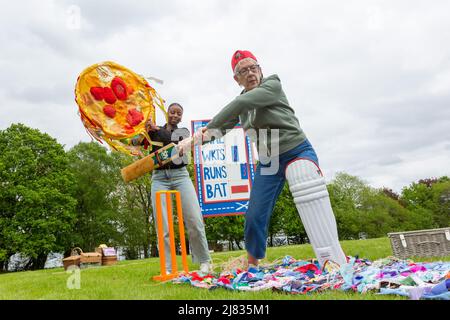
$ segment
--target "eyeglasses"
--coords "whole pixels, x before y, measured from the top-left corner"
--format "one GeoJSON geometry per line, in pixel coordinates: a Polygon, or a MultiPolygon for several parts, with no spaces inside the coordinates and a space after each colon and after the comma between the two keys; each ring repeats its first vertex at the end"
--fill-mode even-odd
{"type": "Polygon", "coordinates": [[[250,70],[252,73],[256,73],[259,69],[260,66],[257,64],[255,64],[248,67],[244,68],[243,68],[235,73],[238,75],[243,76],[247,76],[250,70]]]}

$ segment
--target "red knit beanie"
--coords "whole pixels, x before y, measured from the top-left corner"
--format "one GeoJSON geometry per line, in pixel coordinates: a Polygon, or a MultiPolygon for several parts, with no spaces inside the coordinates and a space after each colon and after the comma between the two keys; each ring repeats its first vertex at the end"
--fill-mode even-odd
{"type": "Polygon", "coordinates": [[[238,50],[233,54],[231,62],[233,73],[237,64],[237,63],[243,59],[247,58],[251,58],[256,61],[257,61],[256,57],[249,51],[243,50],[238,50]]]}

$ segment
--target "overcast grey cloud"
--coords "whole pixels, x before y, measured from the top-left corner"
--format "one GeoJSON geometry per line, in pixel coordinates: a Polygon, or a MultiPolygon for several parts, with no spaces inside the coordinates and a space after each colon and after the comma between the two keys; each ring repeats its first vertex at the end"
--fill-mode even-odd
{"type": "MultiPolygon", "coordinates": [[[[276,73],[280,76],[287,96],[299,119],[302,127],[318,152],[322,168],[329,181],[340,170],[359,176],[375,187],[387,186],[397,191],[417,179],[450,175],[450,22],[448,17],[450,3],[445,1],[377,1],[277,1],[253,0],[217,1],[211,0],[171,1],[29,1],[2,1],[0,16],[0,39],[2,46],[0,53],[0,130],[19,122],[48,133],[69,148],[81,141],[91,141],[79,119],[73,93],[76,80],[83,69],[94,63],[111,60],[123,65],[138,73],[163,79],[165,84],[151,83],[167,102],[178,101],[185,107],[184,125],[190,127],[190,120],[211,118],[240,91],[232,76],[230,62],[232,53],[237,49],[251,50],[257,57],[265,75],[276,73]]],[[[158,113],[158,122],[162,124],[163,116],[158,113]]]]}

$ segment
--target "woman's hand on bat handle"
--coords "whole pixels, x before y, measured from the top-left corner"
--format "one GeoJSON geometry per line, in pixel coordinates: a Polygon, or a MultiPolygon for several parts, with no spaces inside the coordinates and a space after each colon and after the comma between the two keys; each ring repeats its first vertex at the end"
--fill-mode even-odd
{"type": "Polygon", "coordinates": [[[145,128],[147,132],[151,132],[158,131],[160,128],[153,123],[151,119],[150,119],[146,122],[145,127],[145,128]]]}

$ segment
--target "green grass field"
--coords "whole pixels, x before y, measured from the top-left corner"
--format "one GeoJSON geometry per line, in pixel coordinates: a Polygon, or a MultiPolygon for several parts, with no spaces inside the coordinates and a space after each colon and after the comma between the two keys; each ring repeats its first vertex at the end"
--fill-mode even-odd
{"type": "MultiPolygon", "coordinates": [[[[149,259],[121,261],[112,266],[93,267],[80,270],[80,289],[69,289],[66,284],[72,275],[61,268],[22,272],[4,273],[0,275],[0,300],[21,299],[34,300],[42,299],[47,300],[76,300],[80,299],[125,300],[131,299],[144,300],[279,300],[283,299],[298,300],[302,299],[327,300],[403,300],[405,297],[386,295],[364,294],[336,291],[303,295],[291,295],[269,291],[255,292],[247,292],[229,291],[221,288],[214,290],[199,289],[186,284],[159,283],[152,280],[152,276],[159,274],[159,259],[154,257],[149,259]]],[[[342,241],[342,246],[347,255],[356,256],[372,260],[387,257],[392,255],[389,239],[385,238],[364,240],[342,241]]],[[[306,259],[314,257],[311,245],[297,245],[272,248],[268,248],[267,257],[262,263],[269,263],[288,255],[298,259],[306,259]]],[[[212,253],[213,263],[218,264],[229,262],[235,257],[244,256],[244,251],[212,253]]],[[[450,261],[450,257],[427,259],[412,259],[416,261],[450,261]]],[[[190,264],[190,270],[196,270],[199,266],[190,264]]]]}

